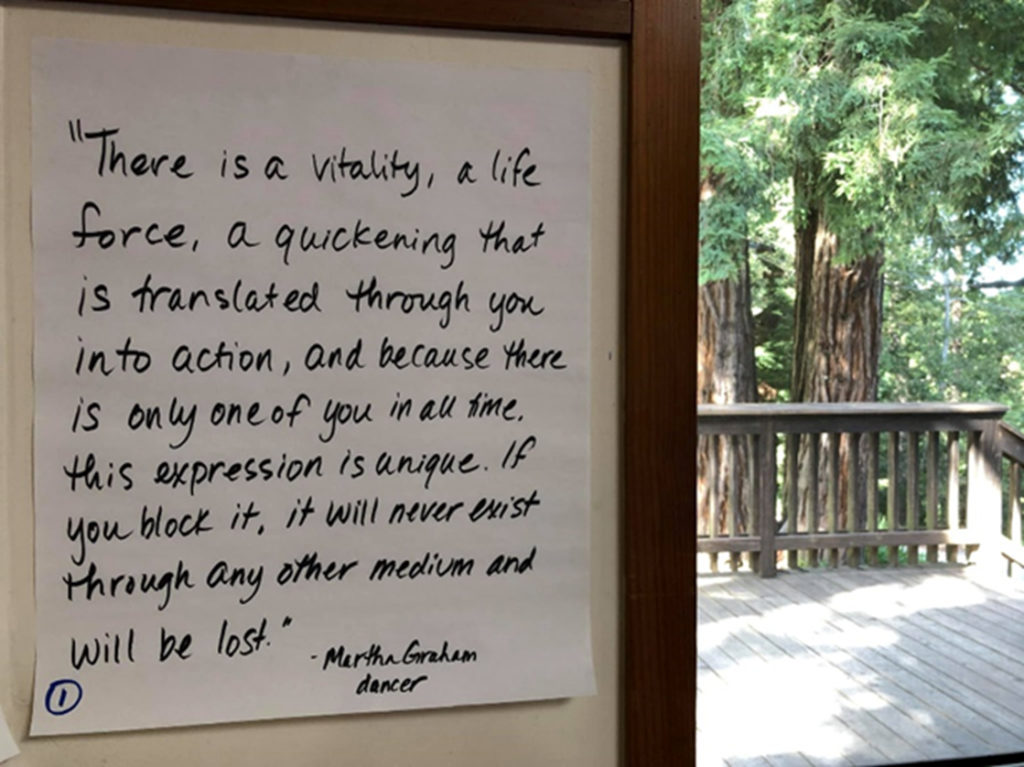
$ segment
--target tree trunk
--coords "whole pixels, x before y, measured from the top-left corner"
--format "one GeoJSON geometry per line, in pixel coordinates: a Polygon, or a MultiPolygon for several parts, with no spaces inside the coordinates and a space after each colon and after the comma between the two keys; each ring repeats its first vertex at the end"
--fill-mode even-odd
{"type": "MultiPolygon", "coordinates": [[[[837,263],[838,242],[820,203],[801,206],[803,217],[796,230],[796,276],[795,333],[792,399],[798,402],[847,402],[874,401],[877,397],[883,279],[881,253],[865,255],[856,260],[837,263]]],[[[839,435],[824,435],[820,444],[817,488],[812,487],[812,467],[808,459],[809,435],[800,440],[799,470],[799,511],[800,529],[828,530],[832,526],[828,511],[828,481],[830,470],[830,441],[839,435]],[[816,521],[810,521],[814,491],[817,495],[819,515],[816,521]]],[[[844,437],[839,447],[836,529],[846,529],[851,513],[859,525],[864,515],[864,492],[857,492],[851,509],[849,459],[852,438],[844,437]]],[[[858,474],[862,477],[866,466],[866,455],[857,449],[858,474]]]]}
{"type": "MultiPolygon", "coordinates": [[[[711,282],[700,287],[698,297],[698,401],[702,404],[726,404],[755,401],[756,384],[748,259],[746,252],[733,278],[711,282]]],[[[701,437],[698,446],[698,535],[748,532],[751,515],[751,462],[753,457],[746,438],[701,437]]],[[[712,567],[718,564],[712,556],[712,567]]]]}
{"type": "Polygon", "coordinates": [[[834,264],[837,241],[821,215],[811,215],[807,230],[798,232],[796,313],[792,399],[799,402],[851,402],[874,401],[877,396],[883,278],[881,254],[867,255],[855,261],[840,265],[834,264]]]}

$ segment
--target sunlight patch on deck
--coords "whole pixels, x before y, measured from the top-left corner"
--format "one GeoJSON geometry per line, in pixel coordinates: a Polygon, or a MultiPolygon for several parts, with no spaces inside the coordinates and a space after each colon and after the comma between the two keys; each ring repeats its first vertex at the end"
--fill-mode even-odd
{"type": "Polygon", "coordinates": [[[828,601],[829,606],[844,612],[860,612],[880,619],[897,617],[906,614],[908,605],[917,610],[964,607],[982,604],[986,600],[985,593],[979,586],[964,578],[938,577],[908,584],[902,579],[892,583],[861,587],[834,597],[828,601]]]}
{"type": "Polygon", "coordinates": [[[969,569],[908,569],[895,571],[824,570],[807,573],[789,572],[769,580],[744,573],[699,576],[698,756],[700,765],[866,765],[1024,751],[1024,589],[1009,580],[986,582],[969,569]]]}

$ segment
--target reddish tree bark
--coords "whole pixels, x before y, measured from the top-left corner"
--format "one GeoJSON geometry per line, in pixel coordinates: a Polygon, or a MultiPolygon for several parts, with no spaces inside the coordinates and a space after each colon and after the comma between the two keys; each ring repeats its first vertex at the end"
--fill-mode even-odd
{"type": "MultiPolygon", "coordinates": [[[[874,401],[877,397],[883,285],[882,252],[840,262],[837,258],[839,240],[830,227],[821,204],[803,206],[803,219],[797,229],[795,330],[792,399],[797,402],[847,402],[874,401]]],[[[848,525],[848,514],[863,515],[864,499],[858,496],[855,507],[849,509],[849,454],[852,440],[848,437],[841,440],[839,456],[838,525],[840,529],[848,525]]],[[[811,467],[807,457],[808,438],[801,439],[799,462],[800,526],[805,527],[812,498],[811,467]]],[[[828,527],[826,513],[829,442],[833,437],[826,435],[822,440],[819,461],[818,497],[821,514],[817,528],[822,531],[828,527]]],[[[858,471],[863,473],[866,457],[858,452],[858,471]]]]}
{"type": "MultiPolygon", "coordinates": [[[[734,277],[705,284],[698,291],[698,402],[702,404],[726,404],[755,401],[756,397],[753,327],[751,309],[749,263],[745,253],[734,277]]],[[[729,533],[728,511],[736,498],[736,532],[746,532],[750,516],[750,464],[752,456],[747,441],[741,438],[733,440],[726,437],[701,437],[698,446],[698,534],[710,535],[713,520],[717,520],[717,534],[729,533]]]]}

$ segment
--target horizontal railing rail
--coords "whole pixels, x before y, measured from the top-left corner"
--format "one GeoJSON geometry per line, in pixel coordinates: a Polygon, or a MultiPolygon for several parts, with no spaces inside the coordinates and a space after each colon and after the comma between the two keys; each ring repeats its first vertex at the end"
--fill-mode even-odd
{"type": "Polygon", "coordinates": [[[698,407],[698,431],[702,461],[698,494],[698,551],[710,555],[714,567],[719,554],[728,554],[734,567],[745,553],[761,576],[774,576],[779,555],[792,567],[828,564],[911,566],[924,562],[959,562],[962,555],[998,552],[1004,558],[1024,565],[1020,543],[1020,467],[1024,465],[1024,435],[1000,423],[1008,408],[993,403],[809,403],[805,404],[746,404],[698,407]],[[1003,511],[1002,460],[1010,461],[1010,509],[1003,511]]]}

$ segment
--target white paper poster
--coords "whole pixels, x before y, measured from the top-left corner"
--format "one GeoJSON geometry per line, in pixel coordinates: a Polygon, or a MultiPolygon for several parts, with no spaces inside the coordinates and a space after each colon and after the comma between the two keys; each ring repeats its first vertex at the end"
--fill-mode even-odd
{"type": "Polygon", "coordinates": [[[561,697],[594,693],[589,618],[589,77],[584,73],[443,66],[47,40],[33,45],[33,114],[38,658],[32,734],[38,735],[561,697]]]}
{"type": "Polygon", "coordinates": [[[8,727],[3,711],[0,708],[0,762],[7,761],[20,753],[8,727]]]}

